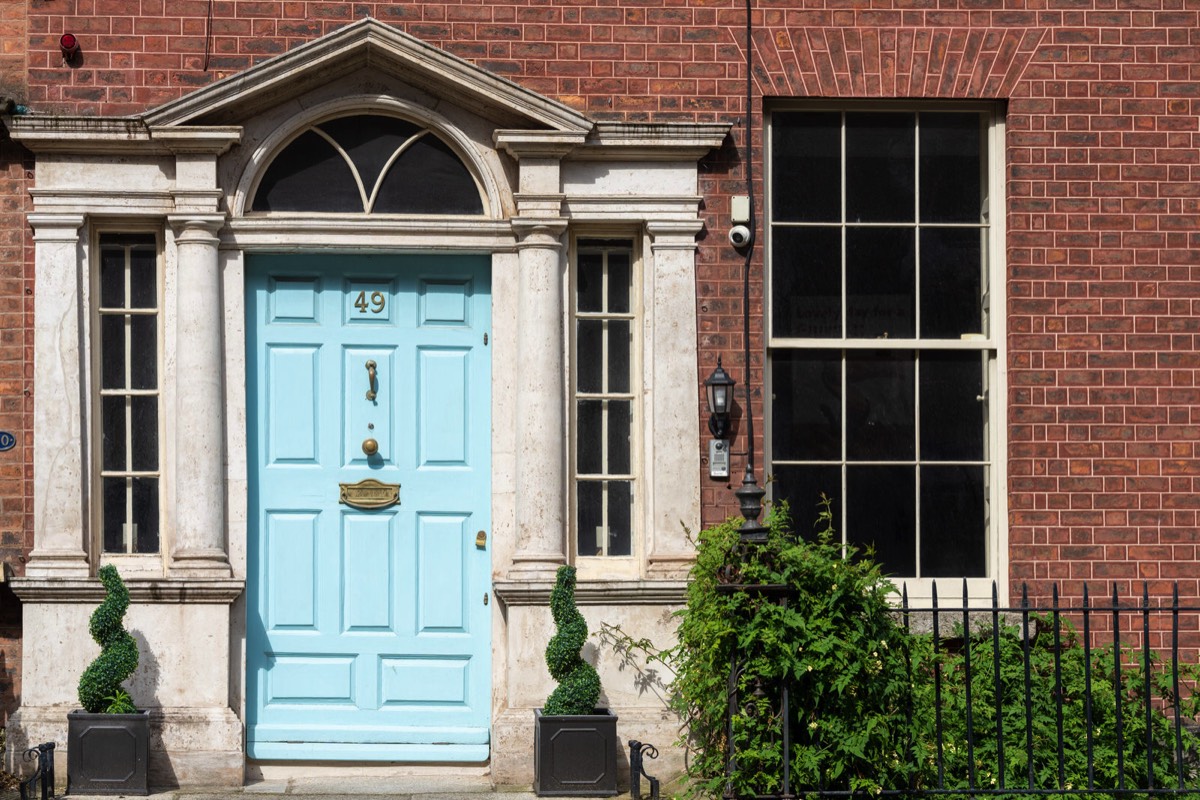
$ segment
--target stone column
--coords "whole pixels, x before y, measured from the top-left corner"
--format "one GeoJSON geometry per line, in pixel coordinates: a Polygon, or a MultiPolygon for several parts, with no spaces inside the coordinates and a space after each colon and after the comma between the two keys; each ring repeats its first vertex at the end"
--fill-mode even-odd
{"type": "Polygon", "coordinates": [[[695,264],[696,236],[702,228],[700,220],[650,222],[647,227],[651,238],[652,297],[648,304],[654,330],[646,374],[648,389],[651,441],[650,488],[646,501],[650,503],[652,524],[648,552],[649,569],[658,577],[680,577],[687,572],[695,552],[683,526],[695,533],[700,525],[700,446],[697,416],[698,396],[695,264]]]}
{"type": "Polygon", "coordinates": [[[84,221],[83,215],[34,213],[27,217],[34,230],[35,253],[34,332],[34,465],[33,482],[36,487],[34,512],[34,545],[25,571],[26,577],[88,577],[87,479],[84,472],[83,425],[81,333],[87,329],[79,295],[85,265],[79,244],[79,231],[84,221]]]}
{"type": "Polygon", "coordinates": [[[562,259],[561,237],[566,228],[565,220],[554,218],[519,218],[512,221],[519,238],[518,370],[517,386],[516,499],[517,537],[511,577],[524,580],[552,578],[557,567],[565,562],[566,500],[566,447],[562,259]]]}
{"type": "Polygon", "coordinates": [[[218,262],[218,231],[225,222],[222,214],[187,214],[169,218],[176,234],[177,280],[174,459],[175,463],[171,575],[182,577],[228,577],[231,573],[226,546],[225,438],[223,376],[224,372],[222,283],[218,262]]]}

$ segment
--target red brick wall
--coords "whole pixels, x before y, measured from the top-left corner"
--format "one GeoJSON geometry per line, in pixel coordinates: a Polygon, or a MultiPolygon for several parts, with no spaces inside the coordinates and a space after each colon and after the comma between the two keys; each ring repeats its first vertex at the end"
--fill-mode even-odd
{"type": "MultiPolygon", "coordinates": [[[[20,575],[23,570],[23,562],[32,544],[32,485],[29,479],[32,468],[32,257],[24,216],[30,207],[27,190],[34,165],[28,153],[7,139],[5,132],[0,128],[0,430],[15,434],[18,445],[6,452],[0,452],[0,569],[7,563],[20,575]]],[[[26,95],[26,3],[0,4],[0,97],[24,103],[26,95]]],[[[20,692],[21,618],[19,605],[6,584],[0,584],[0,726],[16,707],[20,692]]]]}
{"type": "MultiPolygon", "coordinates": [[[[1176,579],[1185,598],[1200,596],[1197,511],[1200,506],[1200,371],[1199,274],[1200,168],[1198,15],[1178,0],[1142,0],[1123,6],[1062,0],[755,0],[754,128],[761,131],[761,97],[986,98],[1007,100],[1009,453],[1011,580],[1033,582],[1039,595],[1053,578],[1076,596],[1085,580],[1127,594],[1144,578],[1159,595],[1176,579]]],[[[192,0],[142,0],[131,14],[132,0],[39,0],[30,7],[30,101],[39,112],[136,113],[368,14],[598,118],[739,122],[744,109],[744,3],[740,0],[602,0],[421,3],[216,1],[192,0]],[[62,65],[55,42],[64,30],[79,35],[84,55],[76,68],[62,65]]],[[[720,355],[743,387],[741,259],[724,241],[730,195],[745,193],[742,153],[731,144],[701,164],[708,233],[701,243],[697,274],[702,378],[720,355]]],[[[752,263],[752,386],[761,385],[761,248],[752,263]]],[[[707,522],[736,510],[726,484],[701,478],[707,522]]],[[[762,137],[755,133],[755,174],[761,178],[762,137]]],[[[742,455],[733,462],[734,487],[741,476],[742,455]]],[[[705,423],[698,386],[697,423],[705,423]]]]}

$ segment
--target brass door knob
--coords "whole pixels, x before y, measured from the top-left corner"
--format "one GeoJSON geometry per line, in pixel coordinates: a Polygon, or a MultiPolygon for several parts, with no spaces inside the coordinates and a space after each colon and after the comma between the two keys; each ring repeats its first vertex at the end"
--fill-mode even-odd
{"type": "Polygon", "coordinates": [[[376,439],[372,438],[363,439],[362,446],[363,452],[369,457],[375,455],[378,451],[378,443],[376,439]]]}

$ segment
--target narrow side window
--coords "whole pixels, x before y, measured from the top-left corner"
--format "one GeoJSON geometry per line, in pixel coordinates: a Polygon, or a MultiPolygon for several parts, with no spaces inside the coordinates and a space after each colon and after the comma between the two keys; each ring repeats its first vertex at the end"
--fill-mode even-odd
{"type": "Polygon", "coordinates": [[[154,234],[102,234],[99,238],[97,333],[99,400],[99,498],[102,550],[106,553],[157,553],[160,549],[160,407],[159,340],[160,327],[158,245],[154,234]]]}

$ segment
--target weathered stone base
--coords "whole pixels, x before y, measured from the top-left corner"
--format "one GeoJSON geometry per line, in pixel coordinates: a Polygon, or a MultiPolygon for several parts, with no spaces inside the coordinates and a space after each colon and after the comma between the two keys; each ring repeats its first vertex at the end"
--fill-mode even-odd
{"type": "MultiPolygon", "coordinates": [[[[240,787],[243,782],[242,723],[230,709],[180,708],[150,709],[151,723],[149,780],[152,791],[183,787],[240,787]]],[[[43,742],[55,742],[56,789],[64,791],[67,772],[67,713],[75,708],[70,706],[22,707],[9,720],[4,769],[22,775],[28,768],[21,759],[23,751],[43,742]]]]}

